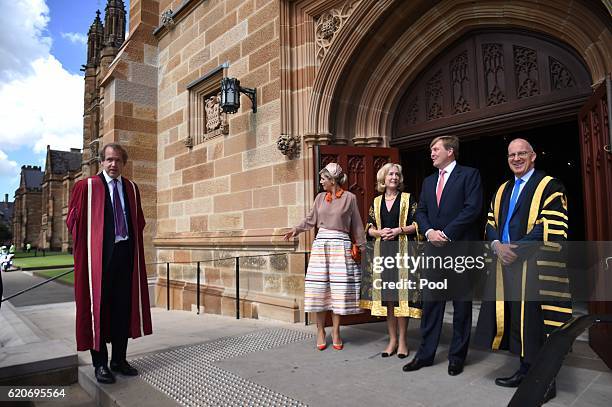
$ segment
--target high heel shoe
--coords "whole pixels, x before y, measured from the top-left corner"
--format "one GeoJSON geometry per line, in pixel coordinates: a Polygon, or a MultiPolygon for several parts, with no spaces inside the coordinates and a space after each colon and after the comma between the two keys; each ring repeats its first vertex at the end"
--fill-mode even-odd
{"type": "Polygon", "coordinates": [[[316,344],[316,348],[320,351],[322,351],[326,349],[327,348],[326,335],[325,330],[323,330],[323,343],[319,344],[319,343],[316,344]]]}
{"type": "Polygon", "coordinates": [[[392,356],[396,353],[398,348],[396,346],[395,348],[392,352],[388,353],[389,352],[383,352],[381,353],[381,357],[386,358],[392,356]]]}
{"type": "Polygon", "coordinates": [[[400,353],[399,349],[399,345],[397,345],[397,357],[401,359],[403,359],[407,358],[410,353],[410,348],[409,350],[407,345],[406,347],[406,353],[400,353]]]}
{"type": "Polygon", "coordinates": [[[342,350],[344,345],[343,344],[342,340],[339,338],[339,334],[336,334],[332,333],[332,346],[334,350],[338,350],[338,351],[342,350]],[[333,338],[336,337],[341,340],[338,342],[333,338]]]}

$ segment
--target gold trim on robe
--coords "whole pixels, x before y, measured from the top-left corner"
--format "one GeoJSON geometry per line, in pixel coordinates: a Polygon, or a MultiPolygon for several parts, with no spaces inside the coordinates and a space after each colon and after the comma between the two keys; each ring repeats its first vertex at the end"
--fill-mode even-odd
{"type": "MultiPolygon", "coordinates": [[[[421,318],[422,314],[422,310],[416,307],[410,305],[410,294],[408,289],[399,289],[399,306],[394,307],[394,316],[399,317],[404,317],[421,318]]],[[[366,309],[370,309],[372,316],[387,316],[387,307],[383,305],[381,289],[377,289],[372,285],[371,293],[372,300],[360,299],[360,307],[366,309]]],[[[403,228],[410,225],[406,225],[410,209],[409,205],[410,199],[410,193],[401,192],[400,199],[399,227],[403,228]]],[[[368,228],[375,225],[377,229],[381,229],[382,222],[380,215],[383,194],[374,198],[373,205],[373,214],[370,212],[375,221],[376,225],[369,223],[366,226],[366,233],[368,228]]],[[[409,244],[408,237],[404,234],[398,235],[399,243],[399,252],[401,256],[409,251],[409,244]]],[[[410,275],[410,271],[403,266],[398,269],[398,276],[400,281],[409,279],[410,275]]],[[[374,251],[373,256],[378,258],[381,254],[381,238],[378,236],[374,242],[374,251]]],[[[416,221],[411,224],[416,226],[416,221]]],[[[418,228],[417,230],[417,240],[418,238],[418,228]]]]}
{"type": "MultiPolygon", "coordinates": [[[[567,201],[564,193],[556,191],[547,196],[542,204],[543,194],[553,178],[545,175],[538,184],[531,200],[527,225],[527,233],[531,232],[536,225],[542,224],[543,230],[543,242],[541,252],[553,256],[562,250],[562,245],[549,239],[557,235],[556,240],[567,238],[568,216],[561,211],[567,211],[567,201]],[[561,200],[561,208],[549,208],[557,199],[561,200]]],[[[545,315],[543,322],[546,328],[547,336],[552,329],[562,325],[572,314],[569,289],[569,279],[565,274],[553,276],[542,270],[536,269],[538,276],[537,280],[542,284],[551,283],[562,284],[567,288],[566,292],[543,289],[539,289],[539,294],[553,299],[541,301],[541,308],[545,315]]],[[[496,299],[495,303],[496,321],[495,335],[491,345],[492,349],[499,349],[504,335],[505,320],[503,273],[501,261],[497,260],[496,265],[496,299]]],[[[549,257],[544,257],[548,260],[537,260],[532,264],[525,260],[522,266],[521,293],[521,311],[520,322],[521,353],[524,357],[524,318],[526,295],[526,282],[528,274],[534,266],[548,270],[565,270],[565,262],[549,260],[549,257]]],[[[503,194],[508,185],[507,181],[499,187],[494,198],[491,210],[488,214],[488,224],[499,230],[502,199],[503,194]]]]}

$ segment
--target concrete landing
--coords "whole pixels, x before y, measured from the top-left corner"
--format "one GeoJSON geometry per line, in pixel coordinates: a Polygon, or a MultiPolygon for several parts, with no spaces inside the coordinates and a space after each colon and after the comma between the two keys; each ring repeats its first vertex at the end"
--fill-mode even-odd
{"type": "MultiPolygon", "coordinates": [[[[95,381],[88,351],[79,353],[79,382],[95,403],[102,406],[237,405],[294,405],[328,406],[382,405],[393,406],[506,406],[515,391],[494,385],[494,378],[511,374],[518,366],[518,359],[505,352],[492,352],[470,349],[464,373],[453,378],[447,374],[447,359],[452,327],[445,323],[434,366],[410,373],[402,372],[401,367],[412,358],[420,342],[418,321],[410,321],[408,332],[411,355],[406,359],[379,357],[387,341],[385,323],[375,323],[341,328],[346,347],[342,352],[329,348],[322,352],[315,350],[314,327],[269,321],[232,318],[184,311],[169,311],[154,307],[152,311],[154,335],[130,341],[127,358],[140,369],[141,375],[134,378],[118,377],[118,382],[112,385],[100,385],[95,381]],[[306,339],[281,343],[264,335],[254,341],[254,335],[279,330],[311,335],[306,339]],[[222,403],[214,400],[230,400],[232,404],[222,403]],[[270,400],[263,404],[252,400],[270,400]]],[[[557,379],[557,397],[546,406],[608,406],[612,396],[612,373],[584,342],[577,340],[557,379]]],[[[74,302],[47,306],[24,307],[22,312],[48,336],[74,344],[74,302]]]]}
{"type": "Polygon", "coordinates": [[[19,310],[12,306],[9,302],[5,302],[0,310],[0,363],[0,385],[23,385],[27,384],[48,385],[66,385],[76,382],[78,360],[76,352],[65,344],[62,339],[51,339],[28,320],[20,314],[19,310]]]}

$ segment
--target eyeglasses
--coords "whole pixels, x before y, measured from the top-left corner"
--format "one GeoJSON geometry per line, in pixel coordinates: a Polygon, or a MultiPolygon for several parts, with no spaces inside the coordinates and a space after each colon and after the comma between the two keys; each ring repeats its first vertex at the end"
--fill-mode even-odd
{"type": "Polygon", "coordinates": [[[527,157],[529,155],[533,153],[532,151],[522,151],[515,153],[511,153],[507,155],[507,158],[510,159],[518,158],[523,159],[527,157]]]}

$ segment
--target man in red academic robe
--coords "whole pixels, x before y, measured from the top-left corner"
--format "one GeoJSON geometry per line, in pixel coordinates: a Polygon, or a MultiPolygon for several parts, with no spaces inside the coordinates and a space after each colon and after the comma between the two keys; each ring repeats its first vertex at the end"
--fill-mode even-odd
{"type": "Polygon", "coordinates": [[[115,378],[111,370],[127,376],[134,376],[139,373],[126,360],[128,337],[135,338],[152,333],[151,319],[143,245],[143,231],[145,224],[139,191],[135,183],[120,175],[128,159],[127,153],[121,145],[112,143],[105,145],[100,154],[103,172],[78,182],[72,192],[67,219],[67,226],[73,237],[74,250],[77,351],[91,350],[96,379],[102,383],[115,383],[115,378]],[[112,352],[109,371],[106,342],[111,342],[112,352]]]}

